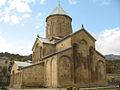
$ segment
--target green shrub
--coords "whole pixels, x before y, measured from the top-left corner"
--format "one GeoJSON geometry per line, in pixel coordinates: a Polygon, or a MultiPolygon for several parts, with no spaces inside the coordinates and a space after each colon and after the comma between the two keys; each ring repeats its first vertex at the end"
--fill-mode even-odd
{"type": "Polygon", "coordinates": [[[0,89],[4,90],[8,90],[7,87],[3,87],[0,89]]]}

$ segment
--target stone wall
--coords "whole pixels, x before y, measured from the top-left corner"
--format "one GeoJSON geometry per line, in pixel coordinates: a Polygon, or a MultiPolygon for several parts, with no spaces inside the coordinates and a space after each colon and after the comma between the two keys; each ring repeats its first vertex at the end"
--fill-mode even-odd
{"type": "Polygon", "coordinates": [[[45,86],[48,87],[57,87],[58,80],[57,73],[58,72],[57,67],[57,57],[58,56],[54,55],[53,56],[45,59],[45,74],[46,72],[45,77],[45,86]]]}
{"type": "Polygon", "coordinates": [[[61,52],[57,55],[58,59],[57,58],[58,63],[57,61],[58,69],[58,87],[64,87],[71,86],[73,82],[73,75],[74,71],[73,73],[73,68],[72,53],[72,48],[68,48],[70,49],[67,49],[61,52]]]}
{"type": "Polygon", "coordinates": [[[9,86],[13,88],[21,88],[22,80],[22,73],[20,71],[19,73],[13,74],[11,76],[10,81],[10,85],[9,86]]]}
{"type": "Polygon", "coordinates": [[[75,33],[74,32],[74,36],[73,34],[71,38],[72,39],[71,44],[72,42],[72,45],[77,42],[78,43],[80,43],[81,40],[85,40],[87,43],[89,48],[91,46],[95,48],[95,40],[91,35],[89,36],[88,32],[84,30],[81,30],[79,31],[75,33]]]}
{"type": "Polygon", "coordinates": [[[38,64],[31,66],[30,66],[26,68],[22,69],[22,87],[40,87],[44,86],[44,62],[38,64]]]}
{"type": "Polygon", "coordinates": [[[96,76],[97,74],[96,78],[96,82],[94,83],[97,83],[99,85],[106,85],[107,84],[106,80],[107,82],[107,78],[106,75],[107,77],[106,70],[106,66],[105,57],[101,55],[97,50],[95,53],[95,62],[94,60],[95,65],[94,68],[95,66],[96,76]]]}
{"type": "Polygon", "coordinates": [[[53,36],[62,37],[64,37],[70,34],[71,32],[72,34],[72,30],[71,21],[72,21],[70,17],[65,15],[52,15],[48,17],[47,16],[46,22],[46,26],[47,24],[46,29],[46,37],[49,38],[53,36]]]}
{"type": "Polygon", "coordinates": [[[37,38],[35,43],[33,47],[35,47],[31,50],[33,51],[32,56],[32,63],[34,63],[34,64],[39,62],[40,59],[43,55],[42,51],[43,53],[43,47],[41,42],[39,42],[41,41],[37,39],[39,38],[37,38]]]}
{"type": "Polygon", "coordinates": [[[56,44],[56,49],[57,53],[59,51],[61,51],[67,48],[71,47],[71,38],[69,37],[65,39],[56,44]]]}
{"type": "Polygon", "coordinates": [[[56,49],[55,50],[55,45],[44,43],[43,46],[43,57],[51,54],[54,53],[56,49]]]}
{"type": "Polygon", "coordinates": [[[11,70],[11,74],[15,74],[19,73],[19,69],[18,71],[19,68],[17,64],[15,63],[14,62],[12,69],[11,70]]]}

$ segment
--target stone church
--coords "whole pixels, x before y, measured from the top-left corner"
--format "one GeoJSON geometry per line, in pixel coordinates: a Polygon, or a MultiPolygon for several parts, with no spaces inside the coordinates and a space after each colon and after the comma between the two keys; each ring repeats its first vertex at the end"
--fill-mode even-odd
{"type": "Polygon", "coordinates": [[[106,84],[106,69],[105,57],[99,52],[95,49],[95,38],[85,29],[83,25],[82,25],[81,29],[75,32],[73,32],[71,22],[72,24],[72,19],[64,10],[59,4],[53,11],[46,19],[46,38],[41,37],[37,36],[34,44],[32,48],[33,53],[32,56],[32,65],[19,69],[19,72],[15,73],[11,72],[11,80],[10,87],[15,88],[22,88],[43,87],[52,88],[65,87],[73,86],[80,87],[101,86],[107,85],[106,84]]]}

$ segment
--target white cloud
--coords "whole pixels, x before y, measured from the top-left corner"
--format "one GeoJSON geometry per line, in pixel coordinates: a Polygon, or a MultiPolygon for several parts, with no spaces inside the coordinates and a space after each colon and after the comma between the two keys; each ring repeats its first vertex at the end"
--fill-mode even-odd
{"type": "Polygon", "coordinates": [[[35,26],[35,29],[40,29],[40,28],[39,24],[38,26],[35,26]]]}
{"type": "Polygon", "coordinates": [[[42,13],[40,12],[36,15],[39,17],[43,16],[42,15],[42,13]]]}
{"type": "Polygon", "coordinates": [[[36,1],[34,0],[0,0],[0,6],[2,6],[0,9],[0,21],[2,22],[16,24],[20,23],[21,20],[25,20],[25,18],[29,18],[31,16],[32,10],[30,6],[36,1]]]}
{"type": "Polygon", "coordinates": [[[22,18],[28,18],[32,15],[28,14],[24,14],[23,13],[22,18]]]}
{"type": "Polygon", "coordinates": [[[0,7],[4,5],[6,1],[7,0],[0,0],[0,7]]]}
{"type": "Polygon", "coordinates": [[[10,43],[9,50],[6,51],[12,53],[17,53],[23,55],[28,55],[32,53],[31,49],[33,44],[33,43],[25,41],[17,41],[13,43],[10,43]],[[26,44],[26,42],[27,42],[27,43],[26,44]]]}
{"type": "Polygon", "coordinates": [[[21,0],[11,0],[8,2],[10,5],[9,9],[10,7],[11,10],[15,10],[14,9],[18,12],[23,13],[27,12],[31,12],[31,10],[29,4],[30,3],[24,2],[21,0]]]}
{"type": "Polygon", "coordinates": [[[37,17],[37,26],[36,24],[35,29],[40,29],[41,25],[42,27],[43,25],[42,21],[43,23],[42,18],[42,13],[41,12],[36,15],[37,17]]]}
{"type": "Polygon", "coordinates": [[[39,2],[40,4],[44,4],[46,0],[0,0],[0,22],[16,24],[21,23],[19,22],[26,19],[24,18],[30,18],[30,17],[32,13],[32,7],[34,4],[39,2]]]}
{"type": "Polygon", "coordinates": [[[18,16],[12,15],[11,18],[11,23],[16,24],[18,24],[20,20],[20,18],[16,17],[18,16]]]}
{"type": "Polygon", "coordinates": [[[6,23],[17,24],[22,20],[22,17],[17,17],[19,16],[6,14],[5,15],[0,17],[0,21],[2,21],[6,23]]]}
{"type": "Polygon", "coordinates": [[[75,4],[79,3],[80,0],[68,0],[70,4],[75,4]]]}
{"type": "Polygon", "coordinates": [[[98,51],[102,52],[104,54],[120,54],[120,28],[112,28],[114,29],[109,29],[105,30],[102,32],[100,34],[97,41],[96,42],[96,46],[98,51]]]}
{"type": "Polygon", "coordinates": [[[40,4],[44,4],[46,0],[40,0],[40,4]]]}
{"type": "Polygon", "coordinates": [[[0,35],[0,50],[1,52],[4,47],[5,49],[5,44],[6,42],[0,35]]]}
{"type": "Polygon", "coordinates": [[[10,42],[3,37],[2,37],[0,33],[0,51],[2,52],[6,52],[13,53],[18,54],[16,53],[23,55],[28,55],[32,53],[31,49],[32,47],[32,45],[33,43],[25,41],[22,41],[10,42]],[[26,42],[27,42],[27,43],[26,44],[26,42]]]}
{"type": "Polygon", "coordinates": [[[4,21],[6,23],[10,22],[10,18],[8,14],[6,14],[0,18],[0,21],[4,21]]]}

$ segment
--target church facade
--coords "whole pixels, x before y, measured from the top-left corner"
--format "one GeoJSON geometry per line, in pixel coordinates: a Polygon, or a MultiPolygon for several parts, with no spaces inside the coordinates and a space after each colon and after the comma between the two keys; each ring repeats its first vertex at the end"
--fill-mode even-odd
{"type": "Polygon", "coordinates": [[[39,37],[39,34],[37,37],[32,49],[33,52],[32,57],[32,65],[23,68],[19,70],[19,72],[15,74],[11,73],[11,80],[10,87],[15,88],[20,88],[41,87],[55,87],[53,88],[64,87],[73,86],[80,87],[101,86],[107,85],[106,84],[106,68],[105,57],[95,49],[95,38],[88,33],[85,29],[83,25],[82,25],[81,29],[73,33],[72,31],[72,27],[71,22],[72,24],[72,19],[63,9],[59,4],[53,11],[46,19],[46,38],[39,37]]]}

